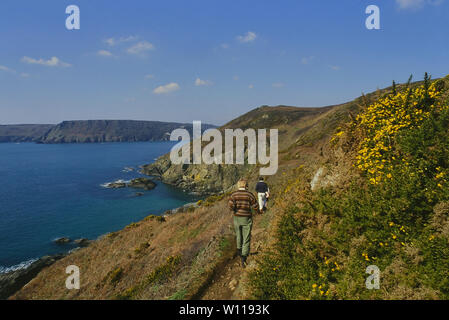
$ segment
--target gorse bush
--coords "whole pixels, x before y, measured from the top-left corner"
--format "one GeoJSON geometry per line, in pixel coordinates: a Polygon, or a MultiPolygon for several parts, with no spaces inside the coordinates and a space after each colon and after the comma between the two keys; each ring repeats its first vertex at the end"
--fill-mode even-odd
{"type": "Polygon", "coordinates": [[[404,133],[407,135],[414,129],[421,127],[423,123],[436,113],[446,110],[449,106],[436,99],[441,93],[441,82],[429,84],[429,81],[426,75],[424,84],[414,89],[408,88],[401,92],[397,92],[395,86],[391,93],[380,99],[373,104],[367,107],[365,111],[358,115],[354,123],[355,131],[360,132],[363,138],[360,144],[356,160],[356,164],[358,168],[368,174],[370,183],[375,184],[386,178],[391,180],[392,176],[391,171],[399,167],[407,171],[409,166],[413,168],[413,164],[408,164],[406,154],[399,147],[396,143],[395,137],[404,133]]]}
{"type": "Polygon", "coordinates": [[[449,168],[449,105],[443,79],[432,83],[426,75],[424,83],[413,89],[408,85],[400,91],[394,85],[391,92],[363,108],[356,118],[332,138],[343,143],[351,142],[351,149],[346,153],[353,165],[351,183],[342,190],[330,187],[313,192],[305,182],[303,168],[298,168],[292,173],[295,177],[289,182],[277,204],[280,211],[277,221],[275,241],[271,248],[259,261],[258,268],[250,274],[250,283],[255,297],[265,299],[449,299],[449,193],[447,177],[449,168]],[[368,265],[377,265],[381,271],[380,290],[368,290],[364,283],[368,276],[365,272],[368,265]]]}

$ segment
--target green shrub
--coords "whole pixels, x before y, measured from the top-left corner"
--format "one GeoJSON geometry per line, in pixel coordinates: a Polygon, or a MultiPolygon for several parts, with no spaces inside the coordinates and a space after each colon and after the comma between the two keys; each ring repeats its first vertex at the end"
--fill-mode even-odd
{"type": "MultiPolygon", "coordinates": [[[[254,297],[258,299],[330,299],[431,298],[435,292],[439,298],[449,299],[449,212],[443,204],[449,202],[449,106],[448,100],[428,100],[424,90],[420,108],[430,110],[424,119],[419,119],[419,125],[411,124],[388,139],[392,149],[402,160],[398,162],[391,158],[393,165],[382,175],[382,179],[373,181],[372,175],[353,167],[353,182],[342,191],[330,187],[312,193],[305,184],[288,185],[281,200],[283,209],[277,222],[274,246],[260,258],[258,267],[249,276],[254,297]],[[368,290],[365,285],[366,275],[365,270],[368,265],[377,265],[381,271],[381,290],[368,290]],[[443,107],[432,109],[427,103],[436,103],[443,107]]],[[[347,126],[354,129],[345,133],[347,141],[356,141],[361,138],[353,135],[360,134],[357,123],[347,126]]],[[[364,135],[363,141],[370,141],[364,135]]],[[[415,108],[411,105],[403,108],[415,108]]]]}
{"type": "Polygon", "coordinates": [[[139,247],[134,248],[134,253],[138,255],[139,255],[143,253],[150,247],[150,243],[148,242],[144,242],[142,243],[138,246],[139,247]]]}
{"type": "Polygon", "coordinates": [[[123,275],[123,270],[121,267],[117,267],[116,269],[110,271],[106,276],[103,281],[105,281],[109,280],[109,283],[113,285],[117,284],[119,282],[123,275]]]}

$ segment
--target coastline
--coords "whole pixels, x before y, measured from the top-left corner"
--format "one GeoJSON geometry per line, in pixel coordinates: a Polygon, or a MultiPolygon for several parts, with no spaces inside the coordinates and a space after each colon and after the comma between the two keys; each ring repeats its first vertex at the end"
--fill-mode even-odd
{"type": "MultiPolygon", "coordinates": [[[[20,290],[36,277],[43,269],[48,267],[57,261],[86,246],[79,246],[64,253],[60,253],[52,255],[46,255],[36,259],[31,259],[10,267],[4,269],[11,269],[11,271],[0,273],[0,300],[6,300],[20,290]]],[[[178,213],[182,213],[191,208],[198,208],[198,202],[190,202],[178,207],[166,211],[159,216],[164,217],[178,213]]],[[[88,241],[92,242],[96,241],[108,235],[110,233],[105,233],[94,239],[88,241]]]]}
{"type": "MultiPolygon", "coordinates": [[[[62,228],[56,232],[45,230],[44,235],[39,237],[33,237],[33,226],[29,227],[30,232],[25,241],[23,236],[20,240],[27,243],[16,245],[15,238],[11,238],[16,249],[11,251],[11,256],[19,256],[10,260],[0,257],[0,300],[10,295],[11,287],[16,291],[22,287],[44,268],[50,265],[62,256],[68,255],[81,247],[76,244],[77,240],[89,239],[95,241],[111,231],[122,230],[125,226],[134,221],[142,219],[151,212],[157,215],[162,215],[173,212],[188,202],[196,201],[196,197],[188,195],[183,195],[172,187],[166,188],[162,184],[154,191],[144,192],[155,188],[143,183],[137,184],[140,180],[135,182],[132,189],[127,190],[104,190],[104,181],[114,181],[119,178],[127,180],[127,185],[134,179],[151,179],[139,172],[139,167],[156,159],[169,150],[171,143],[162,142],[115,143],[107,143],[105,147],[93,147],[100,152],[93,154],[91,146],[83,147],[79,144],[67,146],[40,146],[32,142],[18,146],[14,143],[1,143],[2,151],[12,149],[31,162],[35,160],[32,156],[38,157],[40,150],[44,150],[46,155],[49,148],[52,162],[55,154],[64,160],[58,162],[59,166],[45,165],[39,167],[41,172],[65,172],[61,174],[49,175],[53,179],[51,185],[56,192],[48,192],[49,200],[53,203],[59,203],[53,199],[55,194],[65,198],[67,194],[58,195],[57,190],[65,190],[67,184],[71,189],[84,188],[88,194],[84,207],[80,205],[79,218],[81,222],[69,228],[62,228]],[[82,178],[64,174],[73,169],[73,161],[66,164],[65,158],[72,159],[70,152],[84,160],[84,167],[77,162],[75,168],[81,168],[82,178]],[[84,230],[83,218],[87,216],[85,208],[91,209],[92,223],[84,230]],[[95,163],[101,163],[102,158],[107,160],[106,170],[98,166],[91,166],[92,156],[96,159],[95,163]],[[124,155],[117,160],[109,161],[119,152],[124,155]],[[56,239],[63,239],[67,237],[71,239],[67,244],[63,241],[56,243],[56,239]],[[35,250],[33,245],[37,243],[44,245],[35,250]],[[104,199],[110,203],[105,204],[97,199],[104,199]],[[97,227],[101,223],[101,229],[90,230],[97,227]],[[125,211],[128,207],[132,208],[132,212],[125,211]],[[109,213],[108,208],[115,210],[109,213]],[[33,152],[30,157],[30,147],[33,152]],[[19,153],[25,150],[25,154],[19,153]],[[94,178],[89,178],[96,174],[94,178]],[[59,185],[63,188],[55,187],[59,185]]],[[[22,196],[12,197],[10,202],[14,204],[12,209],[7,206],[6,210],[13,212],[18,211],[36,210],[35,203],[27,207],[22,200],[22,196]]],[[[26,177],[26,186],[37,185],[43,190],[47,190],[47,183],[38,175],[36,181],[30,181],[26,177]]],[[[54,211],[54,216],[70,216],[71,211],[56,205],[54,211]]],[[[6,166],[1,169],[10,172],[17,172],[14,164],[8,167],[8,163],[18,163],[12,159],[2,158],[6,166]]],[[[4,225],[2,230],[11,230],[8,226],[4,225]]],[[[23,196],[36,193],[24,192],[23,196]]],[[[2,234],[9,241],[8,235],[2,234]]],[[[21,173],[21,177],[29,176],[21,173]]],[[[37,205],[45,203],[41,200],[37,205]]],[[[14,196],[21,194],[16,192],[14,196]]],[[[77,218],[79,213],[75,212],[77,218]]]]}
{"type": "Polygon", "coordinates": [[[39,272],[45,268],[51,265],[58,260],[70,254],[71,251],[64,253],[47,256],[42,257],[36,260],[24,268],[19,269],[6,273],[0,274],[0,299],[5,300],[21,289],[35,277],[36,277],[39,272]]]}

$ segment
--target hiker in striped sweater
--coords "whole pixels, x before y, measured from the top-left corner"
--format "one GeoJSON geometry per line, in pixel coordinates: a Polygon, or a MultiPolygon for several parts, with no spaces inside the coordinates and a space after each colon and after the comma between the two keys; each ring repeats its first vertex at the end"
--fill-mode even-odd
{"type": "Polygon", "coordinates": [[[246,261],[250,251],[250,245],[252,225],[252,210],[258,210],[258,204],[254,195],[248,191],[248,184],[246,180],[239,180],[237,186],[238,186],[238,190],[232,193],[229,199],[229,208],[233,211],[234,217],[234,226],[236,234],[237,245],[237,249],[241,259],[242,267],[246,267],[246,261]]]}

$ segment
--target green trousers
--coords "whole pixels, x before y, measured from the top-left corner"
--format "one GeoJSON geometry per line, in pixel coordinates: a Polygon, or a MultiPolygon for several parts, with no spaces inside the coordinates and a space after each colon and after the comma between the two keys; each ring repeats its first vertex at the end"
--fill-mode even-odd
{"type": "Polygon", "coordinates": [[[252,217],[246,217],[234,216],[234,226],[236,235],[237,245],[237,249],[241,249],[242,256],[248,256],[250,251],[251,232],[252,228],[252,217]]]}

